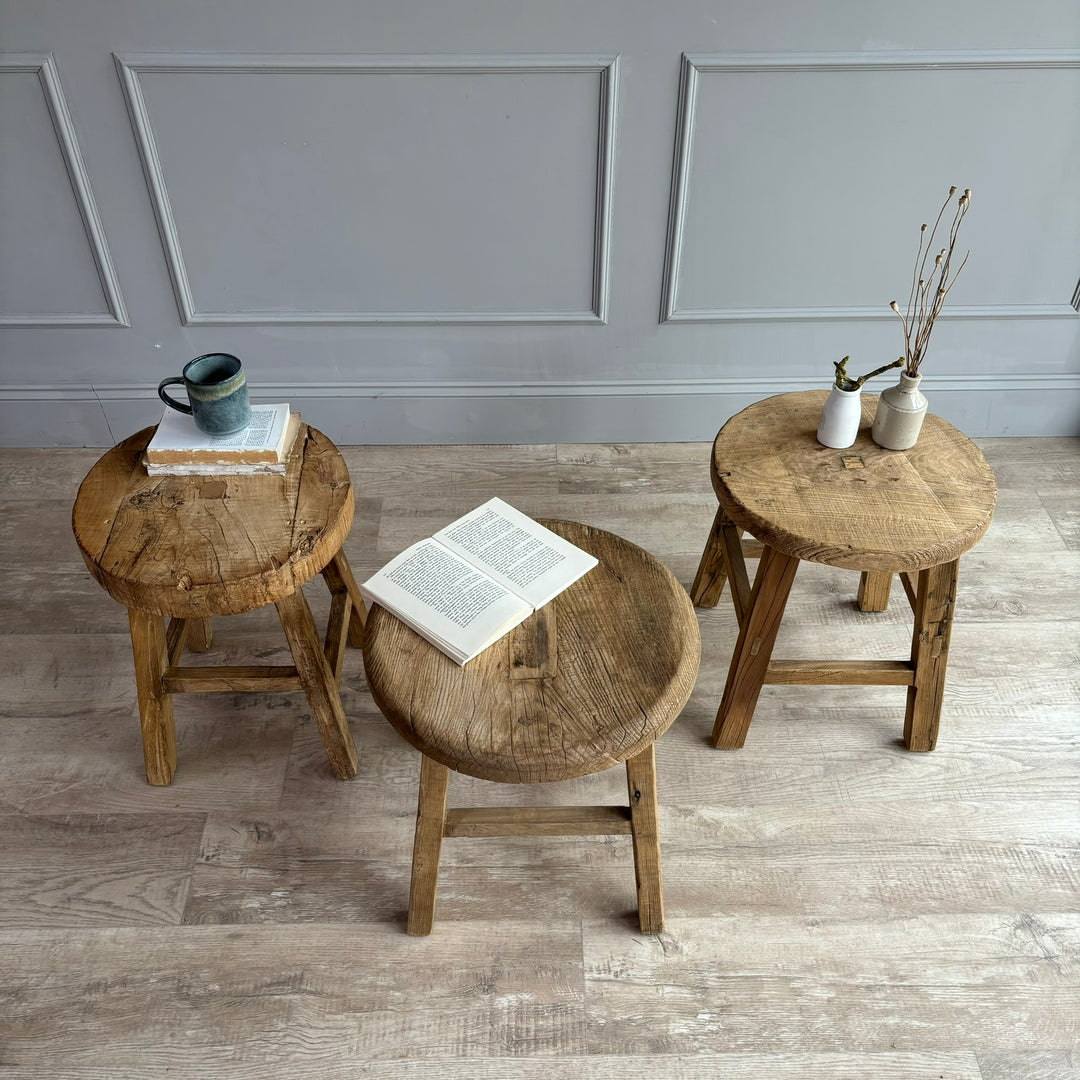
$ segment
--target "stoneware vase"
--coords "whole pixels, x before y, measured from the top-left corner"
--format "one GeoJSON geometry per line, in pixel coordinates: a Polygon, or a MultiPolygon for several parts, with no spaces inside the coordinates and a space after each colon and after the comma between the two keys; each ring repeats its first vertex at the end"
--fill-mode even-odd
{"type": "Polygon", "coordinates": [[[827,447],[840,449],[849,447],[854,443],[859,429],[862,414],[861,389],[847,391],[833,385],[823,408],[817,432],[817,440],[827,447]]]}
{"type": "Polygon", "coordinates": [[[919,390],[921,375],[910,376],[901,371],[899,385],[886,389],[881,393],[871,433],[874,442],[881,447],[890,450],[904,450],[913,447],[918,439],[927,409],[927,399],[919,390]]]}

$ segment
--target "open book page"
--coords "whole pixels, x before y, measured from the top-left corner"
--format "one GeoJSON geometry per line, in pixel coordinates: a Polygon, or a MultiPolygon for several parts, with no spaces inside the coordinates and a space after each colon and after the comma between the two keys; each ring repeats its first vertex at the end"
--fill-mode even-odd
{"type": "Polygon", "coordinates": [[[429,538],[407,549],[361,586],[361,592],[399,617],[417,632],[462,664],[520,623],[532,613],[532,607],[433,539],[429,538]]]}
{"type": "Polygon", "coordinates": [[[560,537],[498,498],[494,498],[433,535],[436,539],[538,609],[597,564],[596,558],[560,537]]]}

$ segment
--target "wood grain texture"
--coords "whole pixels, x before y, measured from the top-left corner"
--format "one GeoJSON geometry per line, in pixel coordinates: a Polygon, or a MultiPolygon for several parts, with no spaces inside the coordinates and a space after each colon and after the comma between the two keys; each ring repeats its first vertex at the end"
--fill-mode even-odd
{"type": "Polygon", "coordinates": [[[241,666],[219,665],[200,667],[187,665],[181,668],[168,668],[162,676],[162,684],[166,693],[192,692],[230,692],[289,691],[302,690],[303,686],[295,666],[241,666]]]}
{"type": "MultiPolygon", "coordinates": [[[[298,590],[277,600],[275,605],[296,666],[297,673],[321,736],[332,771],[338,779],[349,779],[356,775],[358,764],[358,753],[337,691],[335,674],[319,641],[310,608],[302,591],[298,590]]],[[[342,609],[337,611],[338,619],[343,619],[347,612],[342,609]]]]}
{"type": "Polygon", "coordinates": [[[342,545],[353,519],[354,501],[348,471],[335,446],[317,430],[302,425],[284,475],[215,477],[147,476],[141,455],[154,429],[136,433],[105,454],[91,469],[80,487],[72,515],[74,534],[89,571],[111,596],[129,608],[185,618],[237,613],[277,601],[320,572],[342,545]]]}
{"type": "Polygon", "coordinates": [[[979,1054],[977,1058],[981,1073],[981,1080],[1080,1080],[1080,1055],[1073,1051],[1065,1050],[1041,1051],[990,1053],[979,1054]]]}
{"type": "Polygon", "coordinates": [[[447,812],[444,833],[446,837],[541,836],[578,836],[631,834],[631,807],[598,805],[592,806],[497,807],[456,808],[447,812]]]}
{"type": "Polygon", "coordinates": [[[916,576],[908,572],[904,572],[898,575],[913,613],[917,611],[917,601],[918,589],[916,576]]]}
{"type": "Polygon", "coordinates": [[[187,647],[193,652],[201,653],[209,651],[213,643],[213,624],[210,618],[188,620],[187,627],[187,647]]]}
{"type": "Polygon", "coordinates": [[[446,803],[449,775],[447,767],[425,755],[422,759],[413,850],[407,926],[407,933],[417,936],[430,934],[434,917],[441,847],[445,829],[446,803]]]}
{"type": "MultiPolygon", "coordinates": [[[[1080,886],[1080,822],[1070,817],[1075,800],[1028,798],[933,801],[942,777],[927,778],[923,797],[874,802],[865,791],[825,802],[830,771],[775,781],[771,801],[759,795],[754,806],[693,805],[685,786],[666,782],[665,775],[677,776],[686,762],[669,754],[664,739],[658,744],[665,897],[669,920],[735,915],[751,920],[758,914],[819,914],[841,906],[845,916],[871,919],[891,910],[929,914],[1068,911],[1080,886]],[[785,788],[810,791],[818,802],[782,803],[785,788]],[[897,836],[900,821],[911,836],[897,836]]],[[[348,922],[396,919],[405,907],[413,813],[370,811],[338,821],[331,814],[299,811],[253,816],[214,814],[208,826],[184,917],[194,923],[348,922]]],[[[443,843],[439,885],[446,898],[442,934],[455,922],[517,917],[523,906],[541,899],[549,918],[621,919],[635,913],[631,843],[625,836],[607,841],[530,835],[443,843]]],[[[917,786],[892,779],[893,792],[917,786]]],[[[700,790],[719,781],[709,772],[700,790]]],[[[498,788],[496,794],[531,789],[498,788]]]]}
{"type": "Polygon", "coordinates": [[[621,813],[616,830],[610,829],[610,816],[580,805],[564,813],[506,808],[494,813],[458,812],[447,824],[448,765],[476,777],[512,784],[562,780],[603,771],[625,760],[641,932],[658,934],[664,926],[653,742],[670,726],[690,694],[697,671],[701,637],[688,599],[669,571],[643,550],[609,533],[571,522],[547,520],[543,524],[598,557],[599,565],[467,666],[461,669],[377,604],[368,621],[364,647],[365,667],[373,698],[397,730],[423,753],[409,901],[408,933],[421,936],[431,933],[442,837],[454,835],[463,816],[486,835],[545,834],[559,829],[572,834],[626,832],[621,813]]]}
{"type": "Polygon", "coordinates": [[[723,696],[713,729],[713,745],[725,749],[742,747],[764,681],[789,594],[799,563],[799,559],[766,546],[761,558],[753,589],[749,614],[742,623],[723,696]]]}
{"type": "Polygon", "coordinates": [[[936,745],[943,698],[957,584],[958,560],[953,562],[920,571],[919,575],[911,657],[914,678],[908,690],[903,739],[910,750],[931,751],[936,745]]]}
{"type": "MultiPolygon", "coordinates": [[[[919,1053],[907,1051],[815,1053],[797,1051],[652,1055],[592,1054],[529,1059],[503,1056],[413,1060],[399,1059],[341,1062],[325,1050],[316,1061],[298,1054],[290,1064],[293,1076],[323,1080],[505,1080],[510,1076],[522,1080],[624,1080],[630,1064],[653,1076],[671,1080],[762,1080],[930,1080],[1076,1080],[1066,1052],[1032,1056],[1034,1068],[1046,1068],[1054,1058],[1062,1072],[1049,1071],[981,1074],[975,1055],[968,1052],[919,1053]]],[[[32,1065],[20,1068],[19,1077],[28,1080],[183,1080],[202,1080],[205,1074],[189,1060],[179,1060],[170,1065],[118,1066],[105,1069],[89,1066],[55,1072],[32,1065]]],[[[242,1060],[229,1062],[228,1075],[239,1080],[263,1080],[265,1065],[242,1060]]],[[[1024,1054],[1005,1057],[1005,1064],[1024,1061],[1024,1054]]]]}
{"type": "Polygon", "coordinates": [[[715,607],[723,591],[727,578],[727,568],[722,545],[722,530],[724,516],[722,508],[718,507],[692,584],[689,591],[691,601],[695,607],[715,607]]]}
{"type": "Polygon", "coordinates": [[[0,817],[0,926],[33,928],[83,926],[176,925],[180,922],[205,820],[204,814],[159,813],[155,814],[15,815],[0,817]]]}
{"type": "MultiPolygon", "coordinates": [[[[436,933],[421,940],[404,934],[419,760],[370,700],[358,651],[345,651],[340,694],[362,753],[356,783],[336,783],[302,696],[264,692],[181,695],[174,700],[180,768],[170,788],[145,785],[126,613],[89,577],[70,535],[71,501],[100,451],[0,451],[0,1073],[28,1080],[259,1080],[280,1075],[309,1080],[621,1080],[632,1072],[678,1080],[1077,1080],[1077,908],[1080,891],[1080,667],[1077,663],[1079,557],[1047,506],[1068,503],[1080,474],[1080,439],[979,440],[998,477],[999,501],[987,535],[964,557],[952,629],[942,731],[934,754],[908,754],[900,738],[905,686],[763,686],[751,739],[739,754],[715,754],[707,741],[739,630],[730,602],[699,611],[703,661],[696,689],[656,747],[666,915],[663,936],[639,935],[630,836],[507,836],[443,842],[436,933]],[[30,520],[47,540],[38,552],[24,541],[30,520]]],[[[649,550],[689,586],[716,506],[708,445],[345,448],[358,505],[345,550],[360,580],[398,550],[493,495],[538,512],[606,527],[649,550]]],[[[898,586],[886,612],[860,612],[852,571],[802,562],[772,661],[848,655],[875,662],[910,655],[913,620],[898,586]]],[[[453,776],[451,796],[475,810],[624,802],[625,769],[533,787],[453,776]]],[[[218,622],[209,664],[293,663],[272,608],[218,622]]],[[[322,581],[304,588],[320,626],[332,604],[322,581]]]]}
{"type": "Polygon", "coordinates": [[[348,643],[355,648],[362,648],[364,627],[366,622],[366,607],[347,558],[343,550],[339,550],[322,571],[323,576],[331,593],[335,599],[343,595],[349,596],[350,604],[348,619],[348,643]]]}
{"type": "MultiPolygon", "coordinates": [[[[748,577],[740,529],[725,514],[720,527],[721,544],[730,582],[731,594],[735,609],[736,617],[740,625],[745,621],[749,608],[751,588],[748,577]]],[[[755,553],[760,557],[762,549],[757,544],[755,553]]]]}
{"type": "Polygon", "coordinates": [[[929,413],[916,446],[906,451],[884,451],[871,441],[868,429],[878,399],[874,395],[863,395],[863,427],[852,447],[841,452],[820,445],[814,435],[827,390],[779,395],[754,404],[728,421],[718,434],[713,448],[712,479],[717,496],[730,517],[760,541],[799,558],[862,571],[912,571],[952,561],[975,544],[988,530],[996,499],[996,486],[991,468],[975,444],[942,419],[929,413]],[[845,469],[842,458],[855,454],[863,461],[863,469],[845,469]]]}
{"type": "MultiPolygon", "coordinates": [[[[907,684],[909,689],[903,739],[910,750],[931,751],[937,742],[955,600],[958,557],[985,535],[998,497],[993,473],[978,447],[950,425],[933,416],[913,449],[900,453],[875,446],[864,429],[849,452],[842,455],[820,444],[813,433],[824,399],[823,391],[780,395],[759,402],[730,419],[715,439],[710,474],[720,505],[699,572],[713,580],[719,572],[706,570],[718,556],[731,575],[740,633],[713,733],[714,745],[727,749],[742,748],[763,682],[907,684]],[[861,612],[886,611],[893,572],[899,572],[916,617],[909,676],[902,664],[865,666],[853,661],[780,662],[770,670],[769,661],[799,559],[861,571],[856,603],[861,612]],[[738,540],[741,526],[766,544],[751,598],[747,601],[738,540]],[[917,590],[910,576],[919,571],[917,590]]],[[[872,415],[870,402],[864,402],[864,420],[872,415]]]]}
{"type": "Polygon", "coordinates": [[[875,660],[858,661],[826,660],[774,660],[769,663],[763,681],[768,684],[807,685],[912,685],[915,675],[912,665],[903,661],[875,660]]]}
{"type": "MultiPolygon", "coordinates": [[[[176,739],[172,699],[163,686],[163,677],[169,665],[169,653],[164,622],[161,616],[129,608],[129,623],[140,715],[146,777],[151,785],[163,786],[171,783],[177,762],[176,739]]],[[[178,651],[183,647],[184,625],[180,622],[175,645],[178,651]]]]}
{"type": "Polygon", "coordinates": [[[654,746],[650,746],[627,761],[626,766],[639,920],[639,926],[642,934],[660,934],[664,928],[664,918],[657,783],[654,752],[654,746]]]}
{"type": "Polygon", "coordinates": [[[58,1069],[158,1066],[197,1059],[209,1075],[228,1075],[234,1066],[259,1065],[266,1074],[350,1063],[400,1058],[405,1049],[417,1059],[482,1056],[496,1047],[503,1058],[585,1053],[580,924],[551,922],[538,929],[521,920],[473,925],[468,941],[453,933],[417,942],[391,924],[308,926],[114,928],[87,932],[0,931],[7,987],[21,1005],[19,1016],[4,1032],[4,1063],[10,1067],[26,1063],[58,1069]],[[56,1023],[58,1016],[78,1017],[78,1022],[56,1023]],[[423,1029],[413,1023],[422,1014],[423,1029]]]}
{"type": "Polygon", "coordinates": [[[184,692],[230,692],[304,689],[335,775],[343,780],[356,774],[357,753],[338,696],[347,639],[358,645],[363,635],[363,609],[349,563],[341,548],[353,519],[354,501],[347,469],[337,448],[317,430],[303,424],[292,449],[284,476],[147,476],[142,455],[153,429],[138,433],[104,454],[81,483],[72,514],[73,533],[94,579],[128,607],[148,783],[170,785],[177,765],[172,694],[184,692]],[[179,664],[186,647],[202,654],[213,646],[211,614],[242,613],[274,602],[295,663],[290,666],[223,665],[215,667],[184,667],[179,664]],[[324,644],[318,649],[312,615],[301,586],[321,571],[332,595],[324,644]],[[171,616],[166,630],[161,616],[171,616]]]}
{"type": "Polygon", "coordinates": [[[590,989],[589,1044],[599,1052],[641,1054],[669,1052],[673,1045],[702,1051],[750,1050],[758,1045],[762,1020],[771,1024],[778,1042],[834,1051],[857,1045],[863,1050],[945,1049],[955,1045],[955,1036],[938,1025],[942,1012],[965,1016],[965,1036],[988,1050],[1012,1051],[1020,1047],[1075,1046],[1080,1020],[1080,977],[1075,960],[1080,943],[1080,914],[1047,916],[880,916],[871,920],[766,916],[747,921],[735,917],[711,919],[709,926],[690,919],[654,941],[628,941],[608,926],[585,927],[586,975],[590,989]],[[664,983],[666,992],[661,1000],[641,995],[641,981],[664,983]],[[724,971],[724,979],[700,979],[697,971],[724,971]],[[820,988],[820,997],[803,992],[807,978],[820,988]],[[820,998],[828,999],[829,1022],[822,1024],[820,998]],[[983,958],[976,972],[969,962],[973,949],[983,958]]]}
{"type": "Polygon", "coordinates": [[[649,746],[674,721],[693,688],[700,649],[699,629],[687,596],[668,570],[642,549],[610,533],[571,522],[544,521],[550,529],[598,557],[601,563],[551,602],[557,639],[549,648],[558,655],[553,673],[527,679],[514,678],[515,640],[551,627],[548,615],[533,617],[462,668],[377,604],[369,614],[364,651],[365,670],[373,698],[398,732],[421,752],[460,772],[506,783],[530,783],[565,779],[609,769],[649,746]]]}
{"type": "Polygon", "coordinates": [[[868,612],[879,612],[887,609],[892,583],[892,574],[865,571],[861,573],[857,597],[857,602],[860,610],[868,612]]]}

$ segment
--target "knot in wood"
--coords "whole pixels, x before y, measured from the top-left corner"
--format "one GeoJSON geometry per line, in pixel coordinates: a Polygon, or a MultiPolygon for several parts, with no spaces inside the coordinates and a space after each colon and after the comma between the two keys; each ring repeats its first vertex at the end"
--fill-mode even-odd
{"type": "Polygon", "coordinates": [[[129,505],[140,510],[161,509],[170,510],[184,505],[185,500],[179,493],[158,488],[141,491],[131,496],[128,500],[129,505]]]}
{"type": "Polygon", "coordinates": [[[178,574],[177,579],[176,586],[179,591],[190,591],[194,583],[191,575],[185,571],[178,574]]]}

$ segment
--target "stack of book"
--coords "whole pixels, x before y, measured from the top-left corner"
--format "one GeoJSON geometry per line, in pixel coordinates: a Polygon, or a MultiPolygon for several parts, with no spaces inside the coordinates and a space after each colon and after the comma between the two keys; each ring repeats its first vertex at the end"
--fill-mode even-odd
{"type": "Polygon", "coordinates": [[[251,421],[247,428],[231,436],[217,437],[206,435],[197,428],[191,416],[167,408],[145,453],[147,472],[151,475],[173,475],[284,474],[288,457],[300,426],[300,414],[291,412],[286,404],[253,405],[251,421]]]}

